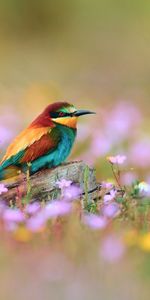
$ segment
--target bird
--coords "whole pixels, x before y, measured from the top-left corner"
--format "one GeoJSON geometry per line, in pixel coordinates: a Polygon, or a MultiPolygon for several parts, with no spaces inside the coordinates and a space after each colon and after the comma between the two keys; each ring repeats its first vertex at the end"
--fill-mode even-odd
{"type": "Polygon", "coordinates": [[[29,169],[29,174],[31,175],[44,168],[53,168],[58,166],[66,160],[70,153],[76,137],[77,131],[77,125],[78,117],[90,114],[94,114],[94,112],[87,110],[77,110],[74,105],[70,104],[66,102],[57,102],[48,105],[40,115],[24,130],[20,133],[8,147],[4,156],[0,162],[0,180],[4,180],[17,175],[21,172],[26,173],[29,169]]]}

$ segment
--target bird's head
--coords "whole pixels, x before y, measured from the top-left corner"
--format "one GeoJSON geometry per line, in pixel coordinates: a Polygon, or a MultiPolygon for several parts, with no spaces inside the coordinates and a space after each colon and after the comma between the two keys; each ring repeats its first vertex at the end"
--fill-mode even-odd
{"type": "Polygon", "coordinates": [[[73,128],[76,128],[77,120],[79,116],[82,116],[88,114],[92,114],[93,112],[86,110],[78,110],[71,104],[63,102],[58,102],[60,103],[55,103],[51,108],[49,112],[50,113],[50,117],[54,123],[59,124],[73,128]]]}
{"type": "Polygon", "coordinates": [[[82,116],[88,114],[93,114],[95,113],[88,110],[77,110],[73,105],[66,102],[57,102],[52,104],[51,104],[48,106],[46,108],[43,112],[32,124],[38,124],[39,122],[44,126],[48,126],[53,124],[55,125],[60,124],[64,126],[70,127],[75,129],[77,124],[77,120],[79,116],[82,116]]]}

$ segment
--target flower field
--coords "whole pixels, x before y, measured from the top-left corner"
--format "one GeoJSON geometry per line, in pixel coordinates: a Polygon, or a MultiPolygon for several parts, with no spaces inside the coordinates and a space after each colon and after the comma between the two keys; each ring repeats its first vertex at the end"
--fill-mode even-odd
{"type": "MultiPolygon", "coordinates": [[[[98,293],[102,293],[103,297],[112,299],[121,294],[125,287],[129,285],[128,294],[132,293],[134,299],[143,293],[143,283],[144,287],[145,300],[148,294],[147,282],[149,278],[150,256],[150,227],[149,223],[150,213],[150,181],[148,147],[150,140],[148,132],[143,131],[145,119],[136,105],[119,102],[108,112],[111,118],[107,120],[108,108],[101,110],[95,107],[97,114],[91,121],[89,129],[85,121],[79,125],[79,132],[75,148],[72,154],[72,159],[82,159],[90,165],[95,167],[99,186],[96,199],[89,202],[86,195],[82,199],[82,190],[71,181],[64,178],[54,184],[60,189],[61,193],[60,197],[49,202],[36,202],[30,203],[29,200],[25,202],[22,196],[15,206],[11,201],[9,208],[3,200],[3,196],[7,191],[7,181],[0,184],[0,195],[1,199],[0,208],[1,256],[3,263],[4,272],[19,291],[15,294],[14,299],[19,299],[22,288],[22,279],[18,277],[18,273],[23,272],[28,289],[27,294],[32,288],[38,300],[44,292],[45,300],[51,295],[57,298],[59,294],[64,293],[64,299],[72,299],[75,288],[79,294],[79,299],[86,297],[90,299],[94,293],[94,299],[98,299],[98,293]],[[119,288],[113,283],[115,275],[119,288]],[[15,264],[15,269],[12,273],[10,269],[15,264]],[[82,145],[88,143],[88,147],[84,149],[82,145]],[[110,284],[110,291],[105,287],[110,284]],[[110,134],[112,129],[115,135],[110,134]],[[7,261],[11,261],[9,267],[7,261]],[[57,286],[61,286],[58,292],[57,286]],[[139,280],[138,289],[136,285],[139,280]],[[45,284],[49,286],[44,289],[45,284]],[[100,123],[100,128],[96,125],[100,123]]],[[[1,145],[2,151],[15,132],[15,128],[7,126],[2,119],[1,125],[1,145]]],[[[3,277],[3,270],[0,275],[3,277]]]]}

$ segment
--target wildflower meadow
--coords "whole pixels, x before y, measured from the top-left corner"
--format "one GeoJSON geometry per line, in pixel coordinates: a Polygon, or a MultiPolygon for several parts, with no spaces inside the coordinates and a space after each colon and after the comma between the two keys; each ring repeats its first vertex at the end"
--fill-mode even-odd
{"type": "MultiPolygon", "coordinates": [[[[24,196],[14,204],[11,200],[8,206],[3,199],[4,194],[8,192],[7,180],[0,183],[0,195],[1,199],[0,208],[1,256],[6,274],[13,264],[12,259],[15,260],[15,271],[11,272],[6,275],[12,279],[12,275],[16,274],[13,280],[17,280],[18,274],[23,271],[25,277],[32,277],[31,281],[35,281],[33,289],[36,294],[38,290],[36,284],[41,286],[40,293],[44,293],[46,296],[57,293],[57,289],[51,287],[55,282],[55,286],[62,284],[60,292],[72,294],[75,284],[81,299],[81,293],[88,293],[90,300],[94,291],[94,299],[98,299],[97,292],[107,296],[105,275],[110,285],[116,276],[117,283],[123,276],[127,277],[119,288],[120,292],[124,289],[124,284],[135,279],[132,289],[133,297],[136,297],[137,289],[134,283],[139,280],[138,290],[142,291],[141,283],[149,280],[150,255],[149,200],[150,194],[149,163],[145,156],[141,153],[141,149],[145,149],[143,144],[149,142],[149,133],[143,135],[142,128],[144,120],[141,111],[131,103],[127,105],[123,102],[117,102],[109,112],[113,117],[107,122],[105,115],[108,111],[98,112],[91,124],[86,136],[83,129],[87,122],[79,125],[79,136],[74,150],[70,159],[80,159],[95,167],[97,180],[99,188],[95,199],[85,201],[88,195],[82,196],[82,189],[73,182],[65,178],[56,181],[55,185],[60,191],[60,197],[47,202],[41,198],[30,203],[30,199],[24,203],[24,196]],[[118,140],[109,133],[115,125],[115,132],[119,134],[118,140]],[[135,128],[134,115],[139,117],[135,128]],[[49,283],[48,291],[44,291],[44,285],[49,283]],[[90,141],[88,147],[84,149],[82,145],[86,143],[90,141]],[[101,143],[104,153],[98,151],[101,143]],[[93,129],[97,134],[97,140],[93,134],[93,129]],[[129,280],[128,273],[133,276],[129,280]],[[7,261],[7,260],[11,260],[9,267],[7,261]],[[30,261],[32,268],[28,269],[30,261]],[[71,287],[67,281],[71,280],[71,287]],[[103,140],[100,139],[103,132],[103,140]],[[98,128],[97,124],[102,124],[98,128]],[[122,116],[120,121],[120,113],[122,116]]],[[[118,292],[115,286],[110,286],[111,296],[118,292]]],[[[22,290],[22,284],[19,277],[18,289],[22,290]]]]}

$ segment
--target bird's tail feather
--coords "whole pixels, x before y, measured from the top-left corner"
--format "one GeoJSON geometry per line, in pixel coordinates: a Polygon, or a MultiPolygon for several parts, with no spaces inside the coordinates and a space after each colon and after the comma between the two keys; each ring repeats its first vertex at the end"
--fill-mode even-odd
{"type": "Polygon", "coordinates": [[[0,181],[7,179],[11,177],[13,177],[19,175],[19,171],[20,171],[18,167],[16,166],[10,166],[6,168],[2,168],[0,165],[0,181]]]}

